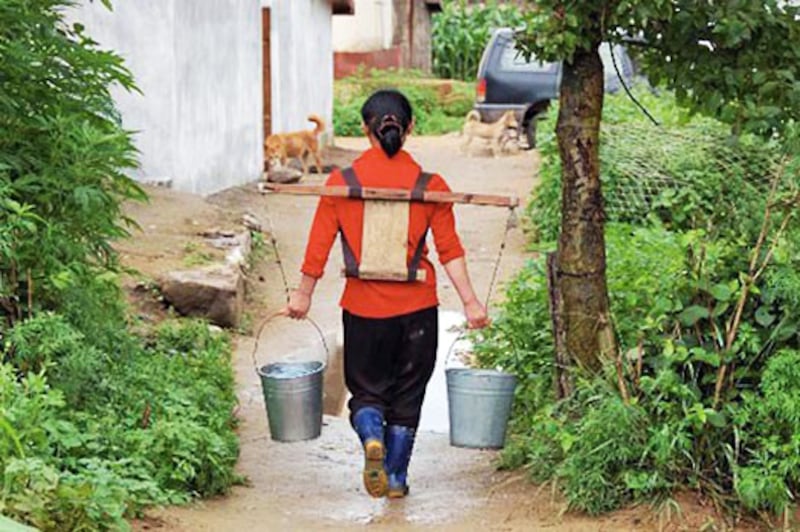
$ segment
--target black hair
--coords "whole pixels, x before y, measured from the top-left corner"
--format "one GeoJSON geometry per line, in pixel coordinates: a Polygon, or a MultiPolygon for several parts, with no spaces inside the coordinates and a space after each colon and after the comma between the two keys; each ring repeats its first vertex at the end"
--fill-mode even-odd
{"type": "Polygon", "coordinates": [[[361,109],[362,120],[372,134],[376,137],[387,156],[391,158],[400,150],[403,144],[403,137],[412,122],[412,110],[409,100],[400,92],[396,90],[379,90],[372,94],[363,105],[361,109]]]}

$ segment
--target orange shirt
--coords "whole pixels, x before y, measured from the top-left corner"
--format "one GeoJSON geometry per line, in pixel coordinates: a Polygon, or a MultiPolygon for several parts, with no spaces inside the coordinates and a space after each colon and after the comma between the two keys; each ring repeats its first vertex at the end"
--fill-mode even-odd
{"type": "MultiPolygon", "coordinates": [[[[426,245],[419,268],[426,272],[426,280],[414,282],[370,281],[348,277],[340,304],[346,310],[355,315],[370,318],[383,318],[401,315],[438,305],[435,271],[427,256],[428,250],[426,245]]],[[[345,198],[321,197],[317,209],[310,232],[304,262],[300,271],[316,279],[323,275],[330,250],[341,228],[358,262],[361,254],[364,200],[345,198]]],[[[409,216],[408,253],[409,262],[427,226],[431,229],[439,260],[442,265],[465,254],[456,231],[452,204],[411,202],[409,216]]],[[[413,189],[421,169],[409,154],[402,150],[390,159],[380,148],[372,147],[353,162],[353,168],[362,187],[413,189]]],[[[439,175],[434,175],[426,189],[432,191],[450,191],[449,187],[439,175]]],[[[331,186],[345,186],[345,181],[339,169],[332,172],[325,184],[331,186]]]]}

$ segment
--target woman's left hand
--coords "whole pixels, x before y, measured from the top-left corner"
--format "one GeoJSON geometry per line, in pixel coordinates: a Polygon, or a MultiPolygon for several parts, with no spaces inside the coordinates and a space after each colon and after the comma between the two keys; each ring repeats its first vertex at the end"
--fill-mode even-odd
{"type": "Polygon", "coordinates": [[[490,322],[486,309],[482,303],[476,299],[464,304],[464,309],[467,320],[467,325],[469,329],[479,329],[488,326],[490,322]]]}

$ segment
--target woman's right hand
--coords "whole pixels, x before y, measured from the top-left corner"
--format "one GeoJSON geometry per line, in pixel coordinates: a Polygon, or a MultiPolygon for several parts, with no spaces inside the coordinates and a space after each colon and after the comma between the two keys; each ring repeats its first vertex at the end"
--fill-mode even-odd
{"type": "Polygon", "coordinates": [[[311,303],[311,295],[300,290],[294,290],[291,294],[287,305],[281,313],[284,315],[296,320],[305,319],[309,311],[311,303]]]}

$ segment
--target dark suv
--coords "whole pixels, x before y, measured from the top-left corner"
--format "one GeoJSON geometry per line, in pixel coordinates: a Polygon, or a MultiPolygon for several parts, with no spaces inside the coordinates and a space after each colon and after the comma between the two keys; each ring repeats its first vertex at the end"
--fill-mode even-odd
{"type": "MultiPolygon", "coordinates": [[[[521,129],[520,133],[524,132],[529,148],[535,147],[536,123],[549,106],[551,99],[558,99],[562,67],[561,63],[543,63],[533,58],[528,62],[515,45],[514,31],[508,27],[495,30],[484,50],[478,69],[475,107],[484,122],[494,122],[508,109],[514,110],[521,129]]],[[[604,67],[606,92],[615,92],[623,88],[611,61],[611,44],[605,43],[599,48],[604,67]]],[[[614,55],[622,78],[629,85],[634,73],[633,64],[622,46],[614,46],[614,55]]]]}

